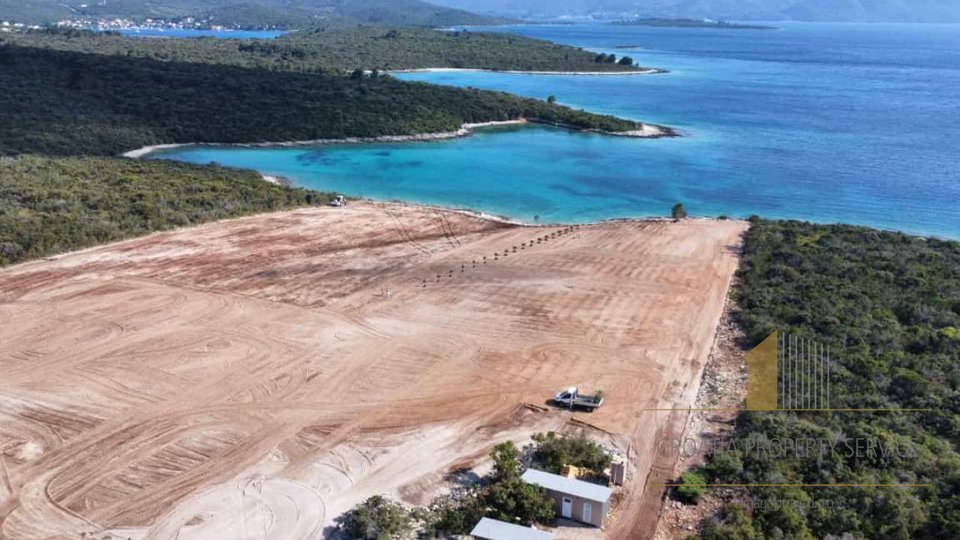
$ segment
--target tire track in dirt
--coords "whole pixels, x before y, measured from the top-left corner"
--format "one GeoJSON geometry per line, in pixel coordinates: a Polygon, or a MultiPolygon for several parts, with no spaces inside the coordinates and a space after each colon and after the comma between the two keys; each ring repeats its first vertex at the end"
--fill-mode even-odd
{"type": "MultiPolygon", "coordinates": [[[[637,453],[672,420],[643,415],[643,408],[684,401],[707,343],[714,306],[736,262],[724,249],[735,242],[744,225],[736,222],[608,223],[586,227],[517,227],[489,222],[459,213],[386,204],[356,203],[345,209],[313,209],[255,217],[175,231],[0,271],[0,340],[13,345],[0,353],[0,369],[16,376],[0,383],[0,443],[28,456],[13,463],[5,457],[12,494],[0,522],[4,535],[26,539],[109,531],[139,538],[200,538],[246,525],[273,538],[308,538],[359,499],[381,492],[420,500],[439,489],[449,468],[481,460],[492,444],[506,438],[524,440],[533,431],[586,425],[632,441],[637,453]],[[608,390],[608,403],[590,417],[543,406],[556,389],[571,384],[608,390]],[[422,277],[439,274],[442,282],[422,287],[422,277]]],[[[631,482],[613,530],[644,522],[642,478],[658,466],[640,454],[632,461],[631,482]]]]}

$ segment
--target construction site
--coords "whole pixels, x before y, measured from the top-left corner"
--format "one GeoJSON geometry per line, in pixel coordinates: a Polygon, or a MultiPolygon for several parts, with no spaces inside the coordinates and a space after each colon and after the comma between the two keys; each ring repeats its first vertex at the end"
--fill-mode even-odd
{"type": "MultiPolygon", "coordinates": [[[[523,226],[460,212],[410,205],[363,202],[260,215],[153,235],[0,269],[0,538],[269,539],[325,538],[337,517],[374,494],[418,506],[449,489],[449,473],[484,466],[492,445],[509,439],[523,445],[536,432],[577,430],[603,442],[627,460],[626,480],[615,496],[601,538],[652,537],[675,462],[658,462],[656,440],[684,430],[717,331],[747,224],[736,220],[615,221],[579,226],[523,226]],[[591,412],[551,405],[557,391],[572,386],[603,395],[603,406],[591,412]]],[[[579,537],[576,529],[555,531],[558,539],[579,537]]]]}

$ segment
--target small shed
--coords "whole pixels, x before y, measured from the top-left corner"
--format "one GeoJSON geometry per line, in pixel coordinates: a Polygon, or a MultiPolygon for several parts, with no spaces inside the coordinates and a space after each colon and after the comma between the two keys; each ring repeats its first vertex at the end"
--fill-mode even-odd
{"type": "Polygon", "coordinates": [[[471,532],[471,536],[479,540],[553,540],[554,536],[552,533],[488,518],[482,518],[471,532]]]}
{"type": "Polygon", "coordinates": [[[609,501],[613,491],[608,487],[532,469],[528,469],[521,477],[523,481],[543,488],[548,496],[555,501],[557,515],[563,518],[570,519],[602,528],[610,508],[609,501]]]}

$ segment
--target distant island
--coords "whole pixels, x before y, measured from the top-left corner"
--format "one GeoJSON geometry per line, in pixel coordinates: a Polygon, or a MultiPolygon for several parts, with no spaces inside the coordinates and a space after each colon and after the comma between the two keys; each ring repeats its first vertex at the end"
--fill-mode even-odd
{"type": "Polygon", "coordinates": [[[616,25],[633,26],[670,27],[693,28],[745,29],[762,30],[774,30],[780,28],[773,26],[735,23],[724,21],[718,21],[707,19],[692,19],[644,18],[622,20],[611,22],[616,25]]]}

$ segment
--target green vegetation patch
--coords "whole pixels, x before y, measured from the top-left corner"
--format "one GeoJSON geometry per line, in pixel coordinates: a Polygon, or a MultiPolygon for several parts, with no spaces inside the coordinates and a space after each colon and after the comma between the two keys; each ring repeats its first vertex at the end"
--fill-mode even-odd
{"type": "Polygon", "coordinates": [[[402,506],[390,500],[380,496],[375,496],[368,499],[342,516],[338,517],[338,524],[347,534],[350,539],[363,540],[389,540],[403,537],[409,534],[412,529],[412,521],[406,509],[402,506]]]}
{"type": "Polygon", "coordinates": [[[601,474],[611,464],[612,456],[603,449],[603,447],[581,435],[577,436],[559,435],[553,432],[533,434],[533,439],[536,444],[536,448],[533,458],[542,470],[555,474],[560,474],[564,466],[570,465],[589,469],[601,474]]]}
{"type": "Polygon", "coordinates": [[[706,491],[706,478],[698,472],[694,471],[687,471],[681,475],[681,480],[680,484],[677,488],[677,496],[682,502],[695,504],[706,491]]]}
{"type": "Polygon", "coordinates": [[[328,202],[331,195],[306,190],[281,186],[265,182],[257,173],[214,166],[197,166],[170,162],[133,160],[110,158],[73,158],[57,159],[24,156],[17,158],[0,158],[0,266],[168,229],[250,214],[328,202]]]}
{"type": "Polygon", "coordinates": [[[748,495],[764,504],[753,506],[751,513],[727,507],[721,515],[709,518],[701,538],[823,538],[928,539],[960,538],[960,344],[955,338],[960,322],[960,243],[850,226],[754,220],[746,239],[735,298],[739,307],[738,318],[752,347],[778,328],[832,347],[830,408],[896,409],[884,412],[747,412],[738,416],[734,449],[717,453],[704,469],[709,483],[828,484],[824,487],[752,487],[748,495]],[[775,441],[842,441],[835,452],[763,452],[775,441]],[[930,484],[926,487],[847,487],[851,484],[930,484]],[[873,441],[872,452],[862,443],[873,441]],[[901,409],[930,409],[912,413],[901,409]]]}

